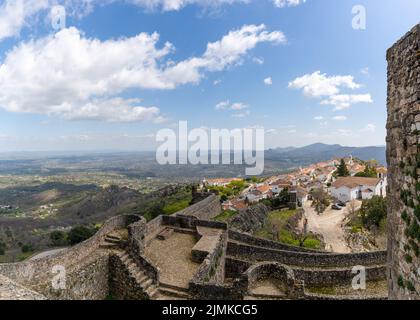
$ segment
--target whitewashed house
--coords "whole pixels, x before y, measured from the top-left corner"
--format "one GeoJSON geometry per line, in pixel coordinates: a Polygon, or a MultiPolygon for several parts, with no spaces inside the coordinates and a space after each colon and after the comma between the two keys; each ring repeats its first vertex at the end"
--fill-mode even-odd
{"type": "Polygon", "coordinates": [[[340,177],[333,183],[330,189],[331,193],[331,196],[342,202],[348,202],[354,200],[360,200],[371,199],[374,195],[379,196],[386,197],[386,179],[375,178],[355,177],[340,177]]]}

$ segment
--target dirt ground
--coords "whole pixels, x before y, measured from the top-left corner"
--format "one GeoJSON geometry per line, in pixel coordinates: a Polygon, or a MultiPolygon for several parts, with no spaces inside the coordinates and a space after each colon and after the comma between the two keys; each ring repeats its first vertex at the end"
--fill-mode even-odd
{"type": "MultiPolygon", "coordinates": [[[[339,253],[350,253],[351,251],[346,242],[344,229],[345,221],[349,213],[349,203],[346,208],[339,211],[331,209],[330,205],[325,212],[318,215],[312,206],[312,201],[307,201],[304,206],[305,215],[308,220],[308,230],[322,235],[326,244],[326,250],[329,251],[339,253]]],[[[361,203],[359,200],[356,204],[356,208],[360,208],[361,203]]]]}

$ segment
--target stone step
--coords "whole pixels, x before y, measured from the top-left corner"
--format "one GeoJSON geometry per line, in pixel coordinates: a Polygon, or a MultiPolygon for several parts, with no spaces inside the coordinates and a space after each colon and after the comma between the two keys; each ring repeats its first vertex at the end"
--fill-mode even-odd
{"type": "Polygon", "coordinates": [[[159,293],[159,289],[154,285],[152,286],[150,286],[146,291],[146,292],[150,298],[153,298],[159,293]]]}
{"type": "Polygon", "coordinates": [[[110,234],[109,234],[104,238],[107,238],[115,240],[122,240],[122,239],[121,237],[110,234]]]}
{"type": "Polygon", "coordinates": [[[98,246],[103,249],[114,249],[120,247],[117,244],[105,243],[101,244],[98,246]]]}
{"type": "Polygon", "coordinates": [[[120,239],[114,239],[106,237],[105,240],[105,242],[114,244],[118,244],[118,245],[122,243],[123,241],[120,239]]]}
{"type": "Polygon", "coordinates": [[[164,295],[179,298],[185,300],[187,300],[191,298],[189,294],[182,291],[177,290],[169,288],[161,287],[159,287],[159,292],[164,295]]]}
{"type": "Polygon", "coordinates": [[[153,284],[153,280],[148,278],[146,280],[141,283],[140,284],[143,289],[147,290],[147,288],[148,288],[153,284]]]}
{"type": "Polygon", "coordinates": [[[286,299],[286,295],[280,294],[282,295],[264,294],[250,293],[249,296],[257,299],[268,300],[281,300],[286,299]]]}
{"type": "Polygon", "coordinates": [[[183,292],[188,294],[189,290],[189,288],[187,287],[181,287],[177,286],[162,282],[160,282],[159,285],[162,288],[168,288],[177,291],[183,292]]]}

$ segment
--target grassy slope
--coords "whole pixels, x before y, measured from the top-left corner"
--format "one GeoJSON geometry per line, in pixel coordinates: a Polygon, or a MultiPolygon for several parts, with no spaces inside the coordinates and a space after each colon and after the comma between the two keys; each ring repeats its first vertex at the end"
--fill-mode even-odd
{"type": "MultiPolygon", "coordinates": [[[[299,246],[299,240],[295,239],[294,234],[286,228],[287,220],[297,213],[295,210],[288,210],[286,211],[274,211],[269,214],[267,221],[263,229],[256,231],[255,235],[266,239],[278,241],[282,243],[295,246],[299,246]],[[272,233],[273,227],[275,230],[279,230],[277,239],[272,233]]],[[[321,242],[317,239],[311,236],[309,236],[304,243],[304,248],[319,249],[321,246],[321,242]]]]}

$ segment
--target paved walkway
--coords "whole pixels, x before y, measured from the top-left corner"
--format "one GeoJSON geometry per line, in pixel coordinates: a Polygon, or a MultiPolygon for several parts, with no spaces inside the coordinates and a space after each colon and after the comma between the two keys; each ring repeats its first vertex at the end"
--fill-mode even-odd
{"type": "MultiPolygon", "coordinates": [[[[339,211],[331,209],[331,205],[325,212],[318,215],[311,206],[312,202],[308,200],[304,206],[305,214],[308,220],[308,230],[322,235],[326,244],[326,250],[338,253],[350,253],[351,251],[345,240],[344,226],[344,222],[349,213],[349,203],[346,208],[339,211]]],[[[360,206],[359,202],[356,206],[360,206]]]]}
{"type": "Polygon", "coordinates": [[[200,264],[192,262],[191,251],[196,243],[194,235],[175,232],[166,240],[161,240],[155,239],[147,246],[145,254],[156,266],[160,268],[160,281],[166,284],[176,286],[176,287],[187,288],[191,280],[199,268],[200,264]]]}

